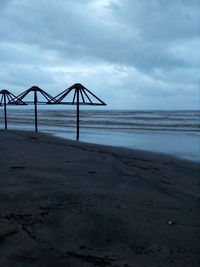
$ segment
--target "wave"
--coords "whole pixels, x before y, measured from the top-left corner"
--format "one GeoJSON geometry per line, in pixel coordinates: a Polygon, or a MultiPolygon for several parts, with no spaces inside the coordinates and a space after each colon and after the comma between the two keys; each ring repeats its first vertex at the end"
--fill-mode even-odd
{"type": "MultiPolygon", "coordinates": [[[[116,129],[129,129],[136,130],[134,129],[151,130],[159,130],[166,131],[164,130],[177,131],[200,131],[200,126],[199,119],[200,111],[135,111],[113,110],[81,110],[80,119],[81,127],[89,128],[116,129]]],[[[76,124],[76,110],[67,110],[63,109],[57,110],[52,109],[48,110],[38,110],[38,121],[40,125],[51,126],[70,127],[74,127],[76,124]]],[[[16,125],[21,124],[26,125],[34,124],[34,111],[31,109],[8,109],[8,122],[16,125]]],[[[3,112],[0,112],[0,124],[3,124],[3,112]]]]}

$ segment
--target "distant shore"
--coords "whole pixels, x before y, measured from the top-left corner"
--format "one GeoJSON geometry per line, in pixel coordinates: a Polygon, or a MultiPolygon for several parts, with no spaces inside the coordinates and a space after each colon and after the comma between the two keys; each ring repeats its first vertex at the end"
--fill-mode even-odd
{"type": "Polygon", "coordinates": [[[199,217],[199,167],[196,163],[161,154],[135,150],[84,143],[62,139],[39,133],[20,131],[8,131],[0,130],[0,247],[1,252],[0,266],[124,266],[151,267],[160,266],[197,267],[199,263],[200,222],[199,217]]]}

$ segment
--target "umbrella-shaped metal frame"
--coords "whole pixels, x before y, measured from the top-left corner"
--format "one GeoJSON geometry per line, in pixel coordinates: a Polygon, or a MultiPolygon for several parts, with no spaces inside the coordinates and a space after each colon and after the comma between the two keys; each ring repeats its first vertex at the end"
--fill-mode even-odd
{"type": "Polygon", "coordinates": [[[17,104],[25,98],[28,94],[32,92],[34,93],[34,97],[33,101],[25,101],[26,104],[30,104],[34,105],[35,117],[35,132],[38,132],[38,120],[37,109],[37,105],[41,105],[49,103],[51,100],[51,102],[53,105],[55,101],[54,97],[49,94],[40,88],[36,86],[33,86],[19,95],[18,95],[16,99],[13,100],[13,103],[17,104]],[[47,100],[45,101],[38,101],[38,93],[39,93],[47,100]]]}
{"type": "Polygon", "coordinates": [[[5,89],[4,89],[0,91],[0,106],[4,106],[4,121],[6,131],[7,129],[7,105],[14,105],[12,104],[19,105],[25,105],[27,104],[17,98],[17,96],[16,96],[7,90],[5,89]],[[18,100],[17,103],[14,103],[14,99],[18,100]]]}
{"type": "Polygon", "coordinates": [[[50,102],[46,104],[57,104],[72,105],[76,105],[77,109],[76,111],[77,117],[77,131],[76,140],[79,140],[79,120],[80,122],[79,115],[80,111],[79,110],[79,105],[91,105],[95,106],[106,105],[106,103],[104,102],[89,90],[79,83],[76,83],[65,90],[56,96],[55,95],[54,102],[50,101],[50,102]],[[70,93],[74,96],[73,97],[72,101],[64,101],[64,100],[70,93]]]}

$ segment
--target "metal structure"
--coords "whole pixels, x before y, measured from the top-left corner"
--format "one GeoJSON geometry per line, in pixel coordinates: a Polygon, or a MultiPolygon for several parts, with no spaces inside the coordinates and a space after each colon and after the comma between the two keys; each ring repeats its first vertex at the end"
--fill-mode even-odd
{"type": "Polygon", "coordinates": [[[32,97],[34,98],[33,101],[25,101],[26,104],[32,104],[34,105],[35,117],[35,132],[38,132],[38,120],[37,109],[37,105],[41,105],[46,104],[50,102],[53,104],[55,104],[55,100],[54,97],[49,94],[40,88],[36,86],[33,86],[16,97],[16,99],[14,99],[12,103],[14,104],[18,104],[20,101],[24,100],[25,97],[31,93],[33,93],[34,96],[32,97]],[[38,92],[45,100],[46,101],[38,101],[38,92]]]}
{"type": "Polygon", "coordinates": [[[80,113],[79,106],[82,105],[94,105],[92,106],[106,105],[106,103],[105,103],[94,94],[86,88],[81,84],[80,83],[76,83],[65,90],[56,96],[53,101],[48,101],[50,102],[46,104],[57,104],[72,105],[76,105],[77,125],[77,131],[76,140],[79,140],[79,121],[80,123],[79,114],[80,113]],[[71,101],[65,101],[66,98],[70,99],[71,96],[71,101]]]}
{"type": "Polygon", "coordinates": [[[6,131],[7,129],[7,105],[14,105],[12,104],[19,105],[25,105],[27,104],[17,98],[16,96],[7,90],[4,89],[0,91],[0,106],[4,106],[4,121],[6,131]],[[18,100],[17,104],[14,103],[14,100],[18,100]]]}

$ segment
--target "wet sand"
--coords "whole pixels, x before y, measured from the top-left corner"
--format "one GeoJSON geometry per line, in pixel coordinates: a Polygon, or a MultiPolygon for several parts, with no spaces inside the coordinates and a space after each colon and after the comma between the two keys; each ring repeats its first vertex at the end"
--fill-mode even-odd
{"type": "Polygon", "coordinates": [[[0,266],[93,266],[159,267],[166,266],[195,267],[199,266],[200,223],[199,202],[199,173],[198,164],[159,154],[106,146],[96,145],[61,139],[42,134],[37,134],[30,132],[0,130],[0,266]]]}

